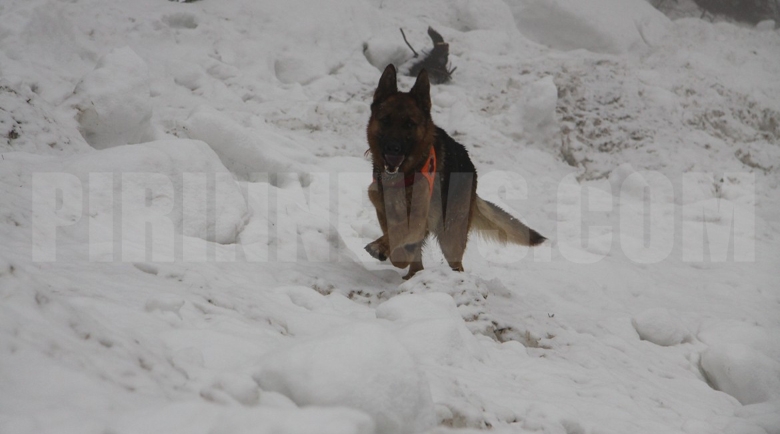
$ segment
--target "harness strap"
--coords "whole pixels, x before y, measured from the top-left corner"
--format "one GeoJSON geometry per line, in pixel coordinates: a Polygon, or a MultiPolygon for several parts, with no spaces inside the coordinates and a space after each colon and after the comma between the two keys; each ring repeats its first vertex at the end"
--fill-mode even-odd
{"type": "MultiPolygon", "coordinates": [[[[428,158],[423,165],[419,173],[427,180],[429,188],[429,201],[432,196],[434,184],[435,175],[437,168],[437,162],[435,150],[432,144],[430,149],[428,158]]],[[[403,178],[403,187],[407,187],[415,183],[416,172],[412,172],[403,178]]],[[[400,182],[383,184],[383,187],[388,188],[396,188],[401,187],[400,182]]],[[[377,182],[377,174],[373,174],[374,182],[377,182]]]]}

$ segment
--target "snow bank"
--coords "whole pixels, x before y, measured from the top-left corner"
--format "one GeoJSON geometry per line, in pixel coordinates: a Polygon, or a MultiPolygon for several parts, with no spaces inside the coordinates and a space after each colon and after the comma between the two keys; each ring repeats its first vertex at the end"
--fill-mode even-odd
{"type": "Polygon", "coordinates": [[[706,344],[711,346],[715,346],[725,344],[740,344],[748,346],[755,350],[763,353],[769,357],[776,360],[780,360],[780,335],[772,333],[765,328],[751,324],[739,321],[720,321],[716,322],[707,322],[701,325],[696,337],[706,344]]]}
{"type": "Polygon", "coordinates": [[[204,141],[213,149],[228,169],[242,179],[255,180],[259,174],[280,173],[301,171],[301,163],[311,162],[311,154],[307,152],[297,143],[269,129],[262,131],[252,131],[240,125],[229,117],[212,108],[204,106],[194,110],[183,125],[185,132],[189,138],[204,141]]]}
{"type": "Polygon", "coordinates": [[[658,41],[664,34],[669,21],[663,14],[655,9],[646,0],[598,0],[578,1],[556,0],[515,0],[508,1],[519,30],[525,36],[539,43],[561,50],[584,49],[599,53],[620,54],[658,41]]]}
{"type": "Polygon", "coordinates": [[[764,354],[745,345],[735,344],[713,346],[701,355],[701,367],[711,383],[716,389],[732,395],[744,405],[759,403],[775,400],[780,400],[780,363],[764,354]]]}
{"type": "Polygon", "coordinates": [[[701,366],[713,387],[733,396],[745,405],[780,400],[780,341],[780,337],[764,328],[738,321],[721,321],[719,322],[706,322],[701,325],[697,338],[710,347],[701,356],[701,366]]]}
{"type": "Polygon", "coordinates": [[[270,408],[265,406],[258,408],[228,408],[199,402],[183,402],[164,406],[153,410],[128,414],[112,426],[111,432],[137,432],[179,434],[207,434],[216,433],[249,434],[370,434],[375,432],[374,425],[369,416],[358,411],[344,408],[270,408]]]}
{"type": "MultiPolygon", "coordinates": [[[[402,0],[390,2],[380,2],[380,8],[408,16],[412,10],[414,15],[424,17],[454,29],[464,32],[476,30],[500,30],[508,32],[516,31],[512,19],[512,15],[507,4],[499,0],[434,0],[422,2],[414,0],[402,0]]],[[[417,41],[425,41],[424,47],[430,47],[430,40],[425,33],[427,29],[423,27],[418,29],[406,29],[411,44],[416,47],[421,47],[417,41]]],[[[447,41],[447,35],[444,31],[442,34],[447,41]]],[[[432,24],[438,31],[444,28],[439,28],[432,24]]]]}
{"type": "Polygon", "coordinates": [[[261,369],[253,376],[262,389],[282,393],[301,406],[342,406],[362,410],[373,417],[378,433],[407,433],[418,432],[431,427],[434,423],[433,405],[428,383],[403,345],[388,332],[376,325],[354,324],[305,341],[301,341],[288,348],[270,354],[263,360],[261,369]]]}
{"type": "MultiPolygon", "coordinates": [[[[90,186],[90,223],[112,225],[115,202],[122,198],[124,206],[122,210],[123,224],[128,231],[125,235],[145,227],[133,228],[130,221],[147,222],[150,214],[158,211],[168,215],[176,233],[222,243],[233,243],[250,215],[245,198],[232,177],[211,149],[203,142],[191,140],[178,139],[151,142],[135,145],[129,145],[78,155],[65,160],[62,170],[76,175],[84,186],[90,186]],[[140,192],[144,195],[148,188],[151,192],[151,201],[130,208],[129,193],[140,192]],[[218,197],[214,203],[207,200],[207,189],[209,178],[215,176],[214,189],[218,197]],[[109,184],[94,184],[107,179],[109,184]],[[101,178],[90,178],[97,175],[101,178]]],[[[165,225],[157,227],[164,230],[165,225]]]]}
{"type": "Polygon", "coordinates": [[[78,84],[69,103],[78,111],[77,117],[82,135],[89,144],[98,149],[121,145],[139,143],[154,138],[150,121],[152,116],[152,105],[150,99],[149,71],[146,62],[127,46],[109,52],[100,59],[92,72],[88,73],[78,84]]]}
{"type": "Polygon", "coordinates": [[[769,434],[780,434],[780,401],[771,401],[763,403],[747,405],[735,411],[735,415],[750,421],[761,427],[769,434]]]}

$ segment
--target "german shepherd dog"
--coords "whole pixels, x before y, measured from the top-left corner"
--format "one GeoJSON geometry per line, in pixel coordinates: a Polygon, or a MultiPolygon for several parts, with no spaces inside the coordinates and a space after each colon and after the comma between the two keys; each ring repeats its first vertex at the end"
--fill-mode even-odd
{"type": "Polygon", "coordinates": [[[376,210],[383,235],[365,247],[366,251],[381,262],[389,258],[394,267],[410,269],[404,279],[409,279],[422,269],[422,252],[428,233],[435,236],[450,267],[457,271],[463,271],[462,258],[467,244],[469,231],[474,228],[484,237],[504,244],[508,242],[533,247],[545,241],[544,237],[495,205],[477,196],[477,172],[465,148],[432,122],[429,76],[424,69],[420,72],[412,89],[407,93],[398,91],[395,67],[391,64],[384,70],[374,94],[367,131],[367,136],[373,167],[374,180],[368,190],[369,197],[376,210]]]}

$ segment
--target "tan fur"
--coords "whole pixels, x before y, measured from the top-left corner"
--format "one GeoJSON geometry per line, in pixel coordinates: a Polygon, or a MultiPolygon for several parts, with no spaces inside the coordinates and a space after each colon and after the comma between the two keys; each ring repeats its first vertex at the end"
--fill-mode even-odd
{"type": "Polygon", "coordinates": [[[532,240],[531,236],[532,230],[520,221],[509,214],[502,209],[490,202],[478,197],[476,199],[476,210],[472,222],[472,230],[476,229],[479,235],[487,240],[498,242],[504,245],[508,243],[516,244],[526,246],[532,246],[538,244],[541,240],[532,240]]]}

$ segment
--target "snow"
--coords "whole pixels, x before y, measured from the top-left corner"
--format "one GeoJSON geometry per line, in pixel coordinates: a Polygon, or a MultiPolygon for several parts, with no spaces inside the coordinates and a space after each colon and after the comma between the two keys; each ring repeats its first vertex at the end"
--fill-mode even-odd
{"type": "Polygon", "coordinates": [[[600,53],[618,54],[655,44],[662,38],[668,26],[668,19],[644,0],[596,0],[585,2],[568,2],[564,0],[520,0],[510,3],[519,30],[527,37],[541,44],[562,50],[584,49],[600,53]]]}
{"type": "Polygon", "coordinates": [[[341,406],[363,410],[375,421],[377,434],[422,432],[433,425],[433,406],[427,381],[403,346],[390,333],[375,324],[355,325],[327,332],[313,340],[297,343],[291,347],[277,351],[262,360],[262,368],[253,376],[263,390],[275,391],[289,397],[298,405],[341,406]]]}
{"type": "Polygon", "coordinates": [[[702,354],[701,366],[715,388],[735,397],[743,404],[754,404],[780,399],[780,363],[758,351],[744,345],[736,344],[713,346],[702,354]]]}
{"type": "Polygon", "coordinates": [[[151,136],[152,105],[150,100],[149,73],[146,62],[127,46],[111,51],[100,58],[93,71],[85,76],[75,88],[71,104],[78,112],[77,118],[82,135],[89,144],[98,149],[121,145],[140,143],[148,140],[151,136]]]}
{"type": "MultiPolygon", "coordinates": [[[[780,31],[767,21],[754,27],[698,19],[698,13],[671,21],[641,0],[495,0],[219,2],[6,0],[0,4],[0,432],[7,433],[455,433],[780,433],[780,288],[777,283],[780,230],[780,31]],[[425,270],[406,282],[401,271],[371,258],[362,248],[381,233],[365,191],[371,180],[365,133],[373,91],[386,62],[407,68],[412,57],[399,32],[401,27],[417,51],[430,50],[429,25],[449,42],[453,82],[432,87],[433,120],[467,148],[480,174],[478,191],[550,239],[537,248],[492,245],[473,236],[464,259],[465,273],[452,272],[432,239],[424,254],[425,270]]],[[[401,74],[399,88],[408,89],[415,79],[401,74]]]]}
{"type": "Polygon", "coordinates": [[[311,161],[311,157],[304,152],[299,144],[272,131],[268,131],[264,134],[258,134],[243,127],[227,116],[209,107],[197,107],[188,117],[183,125],[184,132],[189,138],[206,141],[217,154],[230,171],[247,180],[252,180],[255,174],[283,173],[301,171],[303,163],[311,161]]]}

